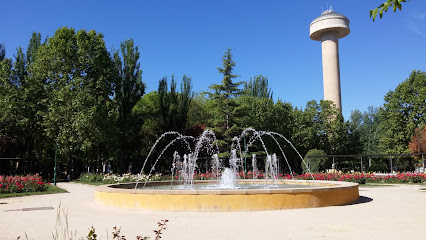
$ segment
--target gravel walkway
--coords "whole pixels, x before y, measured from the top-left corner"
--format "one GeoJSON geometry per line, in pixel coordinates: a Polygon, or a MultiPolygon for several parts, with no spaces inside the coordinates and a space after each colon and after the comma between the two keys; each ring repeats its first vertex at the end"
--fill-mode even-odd
{"type": "Polygon", "coordinates": [[[426,191],[418,191],[426,186],[412,185],[398,185],[387,187],[360,187],[361,200],[357,204],[310,209],[298,209],[274,211],[244,212],[209,212],[205,213],[191,212],[159,212],[139,210],[128,210],[109,208],[94,203],[94,186],[71,183],[59,183],[58,186],[70,191],[67,193],[0,199],[0,239],[17,239],[20,235],[23,240],[26,233],[29,240],[40,239],[53,239],[52,234],[55,230],[58,206],[68,211],[69,229],[76,231],[78,237],[85,237],[93,224],[100,239],[112,239],[111,231],[114,226],[121,227],[121,232],[128,240],[136,239],[136,235],[153,236],[152,230],[157,229],[157,221],[168,218],[168,229],[164,231],[163,239],[268,239],[364,239],[415,239],[426,239],[426,191]]]}

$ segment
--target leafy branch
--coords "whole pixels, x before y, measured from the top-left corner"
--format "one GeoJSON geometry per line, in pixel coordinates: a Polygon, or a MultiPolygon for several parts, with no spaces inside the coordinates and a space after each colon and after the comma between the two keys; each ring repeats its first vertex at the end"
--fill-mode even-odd
{"type": "MultiPolygon", "coordinates": [[[[372,10],[370,10],[370,18],[374,19],[372,20],[374,21],[377,16],[378,13],[381,19],[383,15],[383,12],[387,12],[390,6],[391,7],[392,7],[394,13],[398,8],[401,12],[402,4],[403,3],[408,2],[405,0],[387,0],[387,1],[380,5],[379,7],[372,10]]],[[[407,0],[409,1],[411,0],[407,0]]]]}

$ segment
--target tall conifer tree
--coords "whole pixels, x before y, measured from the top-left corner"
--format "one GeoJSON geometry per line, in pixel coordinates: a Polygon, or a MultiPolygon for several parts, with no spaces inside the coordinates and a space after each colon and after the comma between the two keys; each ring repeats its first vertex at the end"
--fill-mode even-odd
{"type": "Polygon", "coordinates": [[[223,68],[217,67],[218,70],[223,76],[221,84],[213,84],[208,87],[213,91],[208,93],[212,99],[214,116],[213,123],[215,132],[219,135],[219,139],[226,140],[219,145],[228,145],[231,137],[236,134],[239,128],[234,117],[238,112],[239,104],[234,100],[243,92],[239,87],[243,82],[234,82],[233,80],[239,76],[232,73],[236,64],[232,58],[231,49],[227,49],[222,59],[223,68]]]}

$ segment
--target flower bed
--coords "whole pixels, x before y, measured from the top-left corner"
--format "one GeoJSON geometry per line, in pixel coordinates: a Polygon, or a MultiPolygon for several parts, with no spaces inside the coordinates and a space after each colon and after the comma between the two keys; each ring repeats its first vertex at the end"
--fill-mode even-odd
{"type": "MultiPolygon", "coordinates": [[[[395,175],[383,175],[379,176],[372,173],[340,173],[342,172],[330,173],[317,172],[312,174],[306,173],[292,176],[289,174],[279,174],[277,178],[282,179],[293,179],[306,180],[312,180],[312,176],[316,180],[340,181],[355,182],[360,184],[371,183],[419,183],[426,182],[426,173],[399,173],[395,175]]],[[[143,182],[147,179],[147,175],[139,175],[124,174],[121,176],[113,174],[82,174],[79,181],[86,183],[100,183],[109,184],[118,183],[137,182],[135,181],[143,182]]],[[[240,179],[253,179],[253,175],[255,175],[257,179],[263,179],[267,176],[262,172],[258,172],[255,174],[249,170],[245,175],[244,172],[239,172],[238,175],[240,179]]],[[[194,175],[194,180],[211,180],[216,178],[211,172],[202,173],[197,171],[194,175]]],[[[173,176],[167,175],[163,175],[156,173],[149,178],[149,181],[158,181],[171,180],[173,176]]],[[[177,180],[178,176],[174,175],[172,179],[177,180]]]]}
{"type": "MultiPolygon", "coordinates": [[[[316,172],[311,175],[310,173],[306,173],[298,175],[294,175],[294,179],[306,180],[312,180],[312,176],[316,180],[340,181],[355,182],[360,184],[371,183],[419,183],[426,182],[426,173],[399,173],[395,175],[391,175],[379,176],[372,173],[340,173],[342,172],[330,173],[316,172]]],[[[206,173],[196,173],[193,179],[202,180],[207,180],[212,179],[212,174],[208,172],[206,173]]],[[[250,171],[245,174],[241,171],[238,176],[242,179],[252,179],[254,174],[250,171]]],[[[279,174],[278,177],[280,179],[293,179],[293,177],[289,174],[279,174]]],[[[260,172],[256,174],[258,179],[264,179],[265,177],[264,172],[260,172]]]]}
{"type": "MultiPolygon", "coordinates": [[[[96,183],[109,184],[118,183],[139,182],[143,182],[146,180],[148,176],[144,174],[138,174],[136,175],[127,173],[120,176],[120,175],[108,173],[109,174],[89,174],[85,173],[80,175],[80,182],[85,183],[92,184],[96,183]]],[[[163,177],[160,173],[155,173],[157,174],[153,174],[150,178],[149,181],[156,181],[165,180],[169,180],[172,178],[167,176],[163,177]]]]}
{"type": "Polygon", "coordinates": [[[48,187],[49,183],[43,182],[42,177],[37,174],[36,175],[18,176],[6,176],[0,175],[0,193],[12,193],[33,192],[46,191],[48,187]]]}

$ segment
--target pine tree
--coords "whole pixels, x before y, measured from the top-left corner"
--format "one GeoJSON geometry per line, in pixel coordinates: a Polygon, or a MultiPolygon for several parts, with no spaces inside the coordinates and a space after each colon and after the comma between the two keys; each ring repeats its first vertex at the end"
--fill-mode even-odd
{"type": "Polygon", "coordinates": [[[243,82],[233,82],[234,79],[240,76],[233,74],[233,71],[236,64],[232,58],[231,49],[228,49],[222,58],[223,68],[218,67],[219,72],[223,75],[222,84],[212,84],[209,88],[213,91],[209,93],[212,101],[212,108],[214,118],[213,121],[214,131],[219,135],[218,139],[223,138],[226,142],[219,145],[228,145],[231,137],[239,131],[235,116],[238,114],[238,109],[239,105],[234,99],[243,93],[239,87],[243,82]]]}

